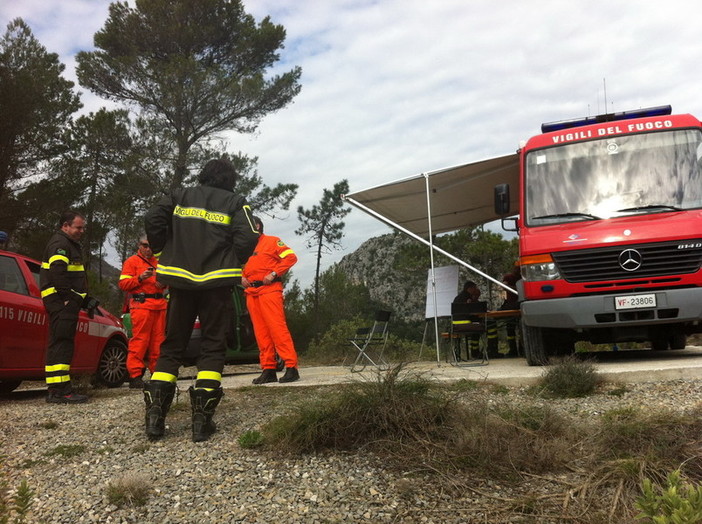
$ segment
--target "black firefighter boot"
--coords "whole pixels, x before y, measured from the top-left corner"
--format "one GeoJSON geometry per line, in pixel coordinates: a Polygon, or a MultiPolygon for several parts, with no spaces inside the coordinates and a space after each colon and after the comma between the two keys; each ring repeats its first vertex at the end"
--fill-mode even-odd
{"type": "Polygon", "coordinates": [[[216,424],[212,419],[216,409],[223,395],[223,391],[221,387],[213,390],[204,389],[200,388],[196,389],[191,386],[189,389],[192,411],[192,438],[193,442],[199,442],[206,441],[216,430],[216,424]]]}
{"type": "Polygon", "coordinates": [[[256,377],[252,382],[254,384],[262,384],[274,382],[278,382],[276,371],[275,369],[264,369],[260,376],[256,377]]]}
{"type": "Polygon", "coordinates": [[[174,397],[177,384],[163,381],[153,381],[145,382],[144,389],[144,397],[146,406],[145,423],[146,433],[149,439],[154,440],[163,436],[165,432],[165,418],[167,414],[174,397]]]}

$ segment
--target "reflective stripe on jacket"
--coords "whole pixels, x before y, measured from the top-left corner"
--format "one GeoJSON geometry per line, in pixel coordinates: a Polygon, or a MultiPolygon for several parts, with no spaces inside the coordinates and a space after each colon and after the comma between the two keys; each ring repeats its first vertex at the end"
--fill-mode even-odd
{"type": "MultiPolygon", "coordinates": [[[[273,271],[279,276],[284,275],[298,260],[296,255],[293,250],[289,247],[278,237],[261,234],[254,252],[249,259],[244,268],[243,275],[248,281],[260,281],[273,271]]],[[[276,290],[282,290],[282,283],[278,282],[273,282],[270,286],[250,287],[246,287],[245,293],[251,295],[257,295],[267,293],[276,290]]]]}
{"type": "Polygon", "coordinates": [[[157,270],[158,280],[175,288],[188,289],[202,289],[234,285],[240,281],[241,267],[252,253],[258,239],[258,233],[253,226],[248,206],[244,198],[222,189],[202,185],[197,187],[178,189],[164,197],[146,214],[145,221],[146,232],[153,251],[159,259],[157,270]]]}
{"type": "Polygon", "coordinates": [[[63,301],[71,299],[83,299],[87,292],[87,278],[83,264],[81,246],[70,238],[62,231],[57,231],[50,239],[44,252],[40,272],[40,285],[42,299],[57,293],[63,301]]]}

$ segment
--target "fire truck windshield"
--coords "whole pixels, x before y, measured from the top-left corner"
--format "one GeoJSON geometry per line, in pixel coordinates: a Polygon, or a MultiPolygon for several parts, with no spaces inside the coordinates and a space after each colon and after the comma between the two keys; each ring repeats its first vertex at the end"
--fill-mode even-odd
{"type": "Polygon", "coordinates": [[[595,140],[569,143],[529,152],[526,157],[526,197],[524,218],[528,227],[586,220],[596,220],[627,215],[677,211],[702,207],[702,133],[698,130],[685,129],[653,133],[624,135],[595,140]]]}

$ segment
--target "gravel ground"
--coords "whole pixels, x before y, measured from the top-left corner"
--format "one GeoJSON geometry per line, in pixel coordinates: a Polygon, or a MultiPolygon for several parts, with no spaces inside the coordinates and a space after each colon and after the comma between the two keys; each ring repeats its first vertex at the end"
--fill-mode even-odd
{"type": "MultiPolygon", "coordinates": [[[[546,522],[541,518],[495,510],[494,505],[524,493],[548,495],[553,484],[547,479],[529,478],[521,486],[505,487],[496,482],[467,480],[462,496],[451,495],[436,477],[388,470],[379,459],[367,453],[317,455],[293,457],[240,448],[237,437],[286,409],[285,404],[304,397],[322,395],[330,386],[311,388],[268,387],[228,389],[215,417],[220,429],[207,443],[191,443],[189,403],[184,388],[169,415],[166,438],[152,444],[143,436],[143,401],[141,393],[124,388],[92,391],[91,403],[72,406],[47,405],[41,392],[24,391],[0,403],[0,442],[6,480],[12,488],[25,478],[36,494],[28,523],[239,523],[278,522],[285,523],[390,522],[433,523],[492,522],[546,522]],[[117,507],[109,502],[108,485],[129,481],[149,491],[147,505],[117,507]]],[[[630,406],[666,407],[677,411],[695,407],[702,398],[702,381],[678,380],[665,382],[626,385],[624,395],[607,394],[623,385],[604,385],[595,396],[548,402],[564,412],[579,418],[599,415],[612,408],[630,406]]],[[[509,388],[507,392],[493,393],[498,400],[535,401],[523,388],[509,388]]],[[[590,522],[586,518],[566,522],[590,522]]]]}

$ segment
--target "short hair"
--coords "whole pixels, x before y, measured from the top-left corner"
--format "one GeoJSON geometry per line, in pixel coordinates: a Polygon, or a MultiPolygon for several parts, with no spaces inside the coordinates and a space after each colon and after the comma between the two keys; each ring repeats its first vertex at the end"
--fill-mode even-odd
{"type": "Polygon", "coordinates": [[[85,220],[84,215],[74,210],[66,210],[61,214],[59,224],[59,228],[62,228],[64,224],[72,224],[73,220],[77,217],[79,217],[85,220]]]}
{"type": "Polygon", "coordinates": [[[472,281],[466,281],[463,287],[464,292],[470,288],[472,288],[477,287],[476,283],[472,281]]]}
{"type": "Polygon", "coordinates": [[[263,223],[259,217],[255,216],[251,216],[254,226],[260,233],[263,233],[264,229],[263,223]]]}
{"type": "Polygon", "coordinates": [[[137,241],[137,246],[139,247],[142,242],[142,241],[146,240],[148,243],[148,236],[144,233],[143,233],[139,235],[137,241]]]}
{"type": "Polygon", "coordinates": [[[218,188],[230,191],[233,191],[238,178],[235,166],[228,159],[214,159],[207,162],[198,175],[198,179],[201,185],[218,188]]]}

